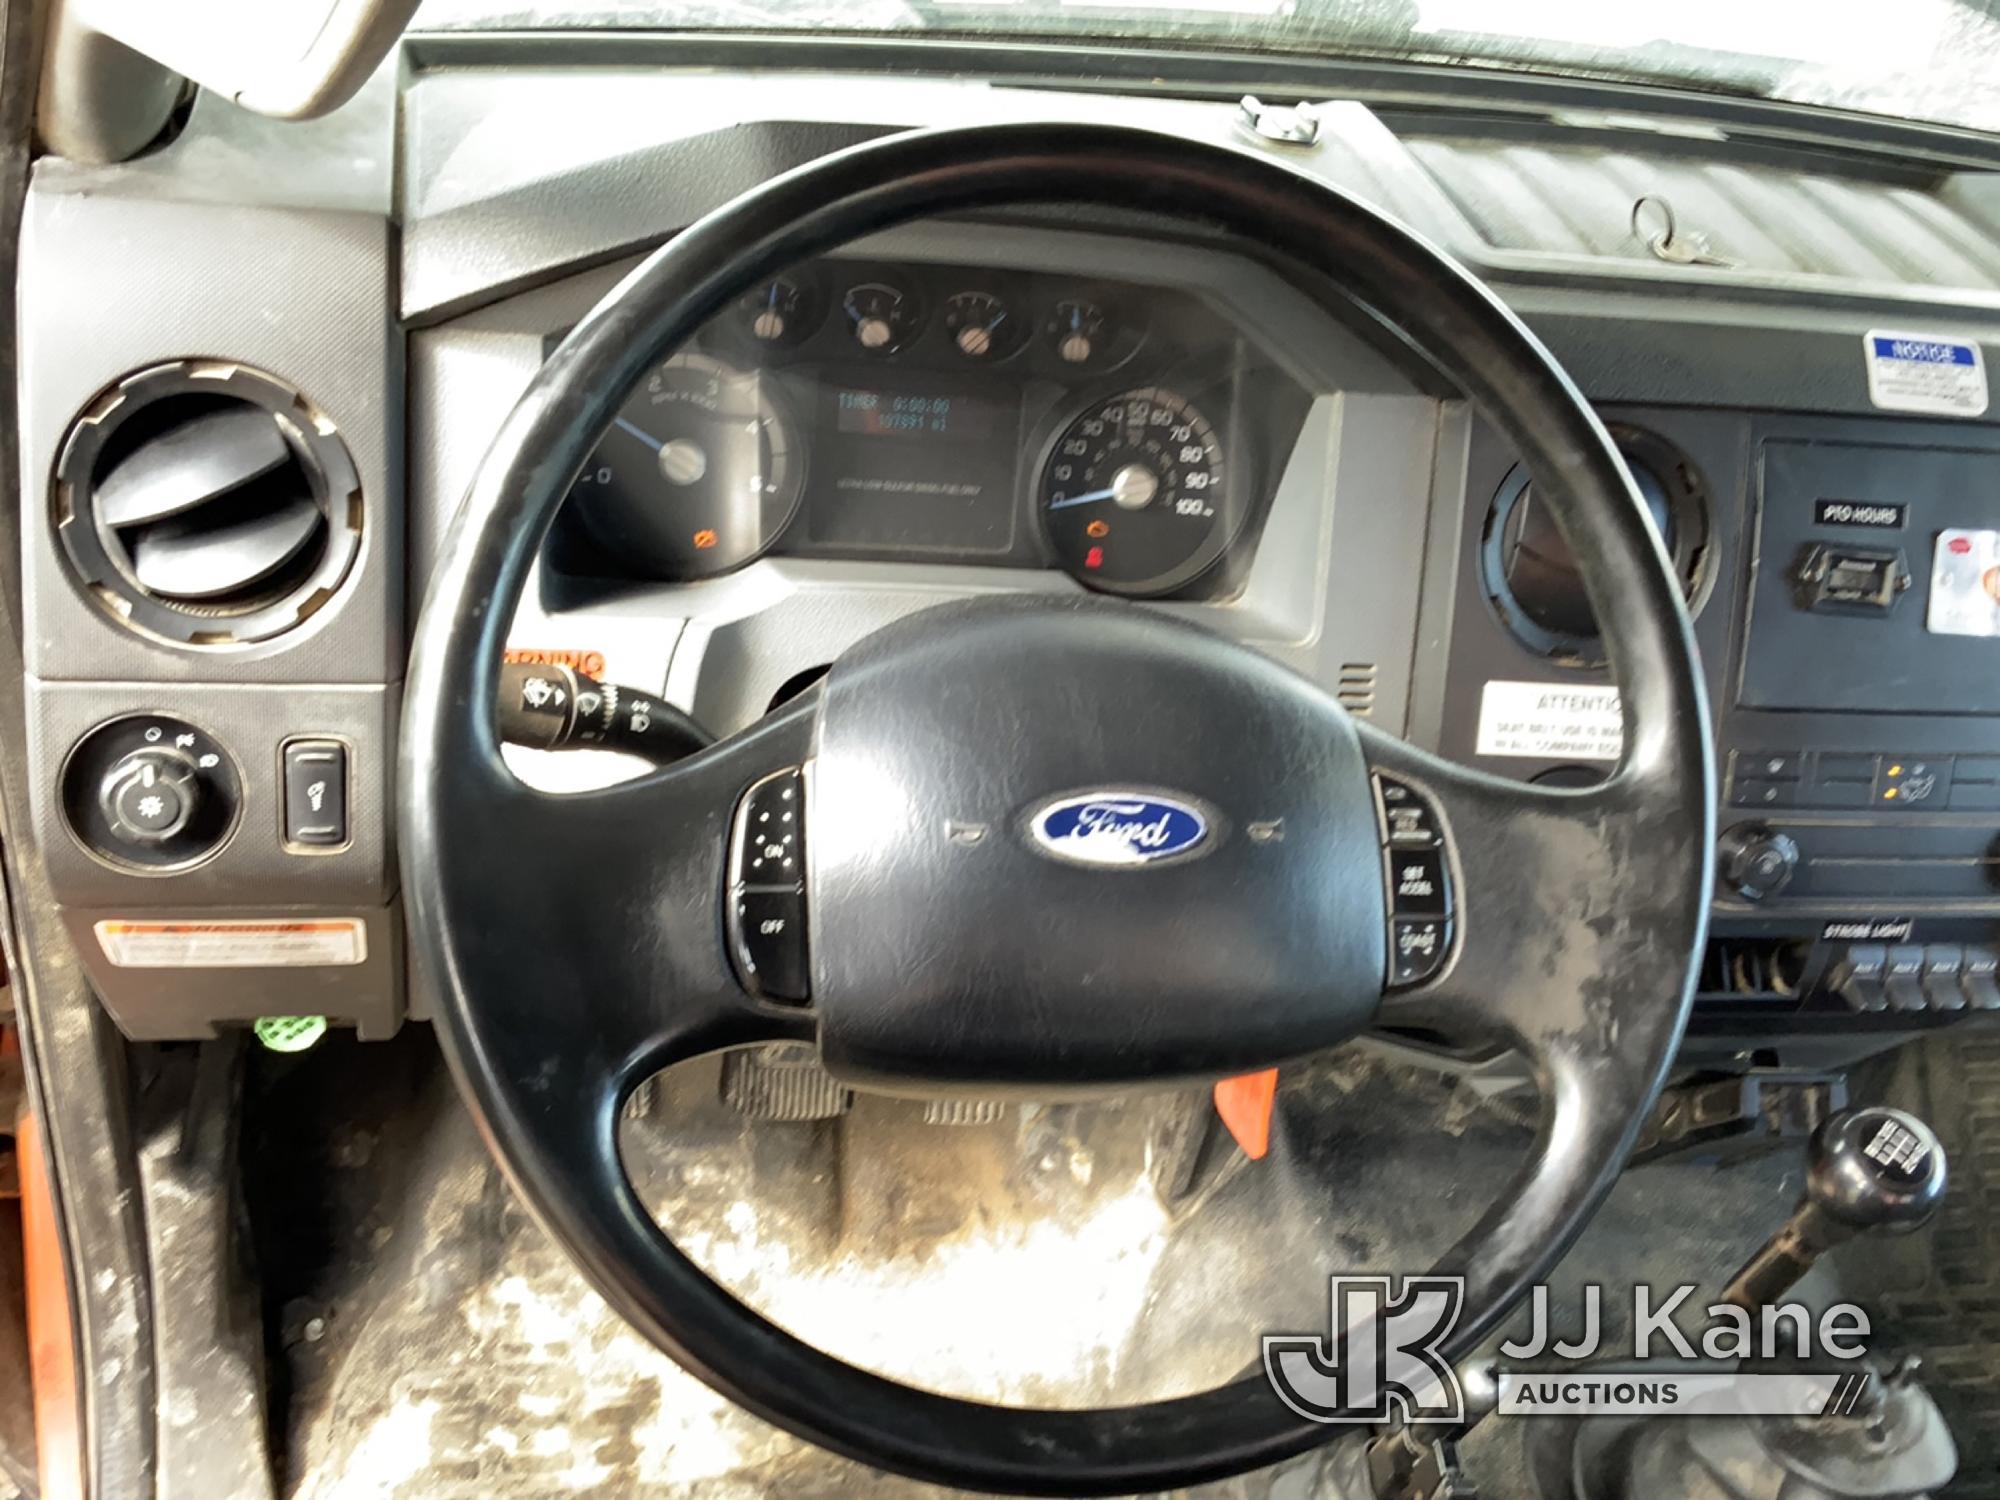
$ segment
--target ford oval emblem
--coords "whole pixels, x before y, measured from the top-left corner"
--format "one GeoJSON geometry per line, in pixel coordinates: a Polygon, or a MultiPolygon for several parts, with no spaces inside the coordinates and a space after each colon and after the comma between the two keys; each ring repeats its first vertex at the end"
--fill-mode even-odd
{"type": "Polygon", "coordinates": [[[1040,809],[1030,820],[1030,836],[1043,851],[1061,860],[1099,867],[1134,868],[1191,854],[1209,837],[1209,822],[1197,808],[1180,800],[1148,793],[1102,790],[1063,798],[1040,809]]]}

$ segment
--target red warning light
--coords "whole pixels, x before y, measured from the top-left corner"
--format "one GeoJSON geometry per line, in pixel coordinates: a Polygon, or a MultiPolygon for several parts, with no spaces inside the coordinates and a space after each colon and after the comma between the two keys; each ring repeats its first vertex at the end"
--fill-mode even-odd
{"type": "Polygon", "coordinates": [[[1092,546],[1087,551],[1084,560],[1084,569],[1089,570],[1097,570],[1103,568],[1104,558],[1104,549],[1100,546],[1092,546]]]}

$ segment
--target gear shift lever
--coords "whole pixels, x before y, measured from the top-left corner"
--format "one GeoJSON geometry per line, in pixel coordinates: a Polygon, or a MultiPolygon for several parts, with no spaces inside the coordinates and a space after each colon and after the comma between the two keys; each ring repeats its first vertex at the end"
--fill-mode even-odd
{"type": "Polygon", "coordinates": [[[1906,1234],[1930,1220],[1946,1191],[1947,1169],[1944,1151],[1930,1127],[1910,1114],[1883,1106],[1844,1111],[1829,1118],[1814,1133],[1809,1146],[1805,1191],[1788,1222],[1736,1273],[1721,1300],[1753,1313],[1781,1298],[1825,1252],[1863,1232],[1879,1230],[1906,1234]]]}

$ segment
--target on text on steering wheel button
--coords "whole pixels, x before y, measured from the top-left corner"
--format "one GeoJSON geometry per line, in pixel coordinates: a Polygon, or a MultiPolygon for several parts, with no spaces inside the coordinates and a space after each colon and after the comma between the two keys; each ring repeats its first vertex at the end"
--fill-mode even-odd
{"type": "Polygon", "coordinates": [[[1388,853],[1389,889],[1392,913],[1396,916],[1446,916],[1450,911],[1443,855],[1438,849],[1410,850],[1392,848],[1388,853]]]}
{"type": "Polygon", "coordinates": [[[803,883],[805,866],[805,837],[802,775],[794,769],[775,774],[754,785],[743,799],[731,869],[731,884],[738,886],[798,887],[803,883]]]}

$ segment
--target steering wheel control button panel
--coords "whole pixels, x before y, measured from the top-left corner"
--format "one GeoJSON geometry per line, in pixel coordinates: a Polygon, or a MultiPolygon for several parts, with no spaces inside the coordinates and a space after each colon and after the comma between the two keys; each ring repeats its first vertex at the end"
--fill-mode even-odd
{"type": "Polygon", "coordinates": [[[802,771],[794,768],[777,772],[752,785],[739,803],[729,858],[730,888],[727,903],[730,949],[741,983],[754,995],[789,1003],[809,1000],[808,949],[806,932],[804,786],[802,771]]]}
{"type": "Polygon", "coordinates": [[[1400,989],[1422,983],[1435,975],[1442,966],[1450,941],[1449,923],[1442,918],[1392,919],[1389,986],[1400,989]]]}
{"type": "Polygon", "coordinates": [[[343,742],[323,738],[289,740],[282,750],[284,841],[288,846],[303,850],[340,848],[349,843],[348,788],[348,750],[343,742]]]}
{"type": "Polygon", "coordinates": [[[1378,778],[1385,844],[1392,849],[1439,848],[1442,842],[1438,820],[1430,805],[1411,788],[1401,783],[1378,778]]]}
{"type": "Polygon", "coordinates": [[[241,784],[232,759],[221,744],[201,728],[169,715],[146,715],[116,719],[91,731],[72,750],[62,773],[62,799],[66,825],[80,844],[105,863],[141,873],[165,873],[198,863],[218,850],[234,830],[242,799],[241,784]]]}
{"type": "Polygon", "coordinates": [[[1387,984],[1390,989],[1409,988],[1431,979],[1442,969],[1450,949],[1453,908],[1442,823],[1434,807],[1424,796],[1405,783],[1377,775],[1375,782],[1385,863],[1390,921],[1387,984]]]}
{"type": "Polygon", "coordinates": [[[802,890],[746,890],[737,892],[732,906],[736,959],[745,987],[768,998],[787,1001],[805,1001],[809,996],[805,931],[805,904],[802,890]]]}
{"type": "Polygon", "coordinates": [[[1389,882],[1393,913],[1398,916],[1446,916],[1449,910],[1442,852],[1436,850],[1418,851],[1391,849],[1389,853],[1389,882]]]}

